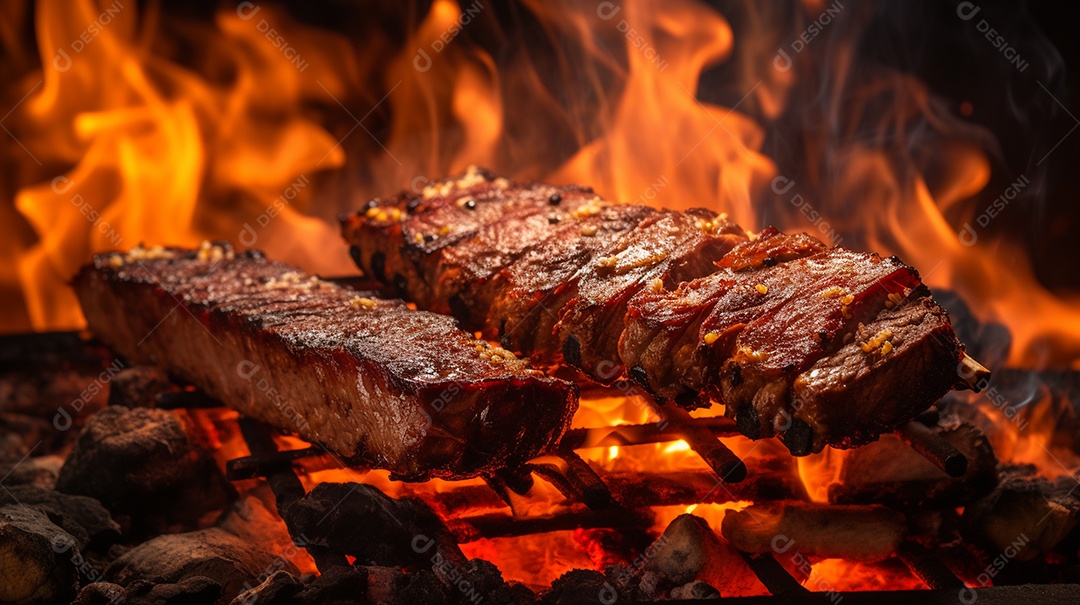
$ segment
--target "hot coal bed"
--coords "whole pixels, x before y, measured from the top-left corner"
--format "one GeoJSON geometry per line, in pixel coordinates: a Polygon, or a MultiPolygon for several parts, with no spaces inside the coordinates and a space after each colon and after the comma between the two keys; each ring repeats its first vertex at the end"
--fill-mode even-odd
{"type": "MultiPolygon", "coordinates": [[[[77,332],[6,336],[1,344],[5,468],[0,516],[5,586],[0,594],[6,602],[151,603],[601,603],[699,600],[759,583],[770,596],[724,599],[728,602],[846,603],[1066,602],[1078,596],[1080,498],[1073,496],[1077,481],[1035,479],[1033,469],[998,461],[960,402],[944,401],[887,439],[853,454],[826,504],[810,504],[790,467],[735,464],[716,438],[736,434],[732,420],[673,414],[666,423],[570,430],[555,455],[485,478],[485,484],[392,498],[364,481],[363,471],[353,470],[355,481],[321,482],[308,489],[300,477],[338,466],[342,462],[320,447],[302,447],[266,425],[241,417],[193,388],[175,384],[157,367],[133,366],[77,332]],[[542,588],[504,580],[495,564],[465,555],[460,546],[481,539],[517,537],[572,530],[580,547],[604,552],[605,571],[574,570],[542,588]],[[601,472],[574,453],[582,448],[674,441],[685,440],[703,461],[700,472],[601,472]],[[828,585],[803,586],[821,556],[878,559],[877,573],[915,590],[839,591],[828,585]],[[767,521],[714,527],[693,513],[678,516],[660,533],[652,506],[747,501],[767,521]],[[474,514],[512,501],[534,487],[534,476],[556,487],[567,503],[551,514],[520,521],[504,512],[474,514]],[[301,572],[292,562],[303,549],[319,574],[301,572]]],[[[1049,405],[1059,407],[1077,399],[1077,374],[1044,375],[1049,405]]],[[[1000,385],[1027,380],[1006,375],[1000,385]]]]}

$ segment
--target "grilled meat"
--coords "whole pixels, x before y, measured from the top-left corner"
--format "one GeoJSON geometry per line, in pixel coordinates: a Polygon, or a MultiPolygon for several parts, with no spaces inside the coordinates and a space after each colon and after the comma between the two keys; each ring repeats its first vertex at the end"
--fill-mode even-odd
{"type": "Polygon", "coordinates": [[[297,434],[356,464],[388,469],[402,479],[461,478],[521,464],[559,440],[576,408],[576,386],[529,369],[525,362],[460,330],[451,317],[411,309],[400,301],[368,298],[252,252],[236,254],[228,244],[207,245],[198,250],[156,249],[99,255],[73,281],[91,329],[119,353],[133,360],[152,362],[246,414],[297,434]]]}
{"type": "Polygon", "coordinates": [[[360,212],[342,223],[346,238],[353,244],[353,257],[362,269],[423,309],[455,315],[465,326],[535,359],[553,362],[565,358],[593,378],[607,383],[619,375],[618,339],[628,300],[640,290],[666,281],[668,286],[710,273],[725,253],[747,237],[738,226],[705,209],[678,213],[639,206],[606,204],[589,188],[515,183],[473,167],[462,177],[429,185],[421,194],[404,193],[384,200],[372,200],[360,212]],[[522,218],[544,216],[543,222],[522,218]]]}
{"type": "Polygon", "coordinates": [[[828,247],[806,234],[787,235],[770,228],[750,238],[739,226],[705,209],[680,212],[606,203],[587,188],[515,183],[472,167],[465,175],[431,184],[420,193],[373,200],[360,212],[343,220],[343,233],[360,268],[426,309],[453,314],[467,327],[539,362],[568,364],[603,383],[627,374],[658,397],[691,408],[719,401],[745,434],[755,439],[779,433],[795,454],[863,444],[927,408],[958,381],[957,366],[964,354],[945,313],[931,298],[915,270],[896,259],[828,247]]]}
{"type": "Polygon", "coordinates": [[[626,363],[659,395],[672,398],[703,393],[726,404],[726,413],[737,420],[741,432],[755,438],[780,432],[799,441],[797,453],[818,450],[826,444],[842,446],[865,443],[926,408],[957,382],[956,367],[962,352],[944,312],[933,301],[914,270],[893,259],[824,246],[805,235],[790,236],[769,229],[753,241],[733,249],[716,273],[681,285],[677,290],[642,294],[632,301],[620,350],[626,363]],[[769,263],[749,262],[762,247],[772,249],[769,263]]]}

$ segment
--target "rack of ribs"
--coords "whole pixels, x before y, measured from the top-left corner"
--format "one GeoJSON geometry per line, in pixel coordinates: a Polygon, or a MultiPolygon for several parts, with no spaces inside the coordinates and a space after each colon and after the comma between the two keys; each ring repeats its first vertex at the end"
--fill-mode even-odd
{"type": "Polygon", "coordinates": [[[950,389],[966,386],[957,369],[967,359],[944,310],[931,297],[915,270],[896,259],[826,245],[806,234],[785,234],[771,228],[753,235],[721,215],[700,208],[681,212],[604,201],[587,187],[514,182],[471,166],[465,174],[430,183],[424,190],[375,199],[342,221],[342,232],[360,269],[420,308],[457,317],[463,326],[539,363],[570,365],[603,384],[628,375],[659,399],[671,400],[688,410],[721,402],[742,433],[753,439],[778,435],[797,456],[820,451],[826,446],[851,447],[870,441],[925,410],[950,389]]]}
{"type": "Polygon", "coordinates": [[[398,479],[465,478],[517,466],[547,450],[562,437],[578,404],[575,384],[544,376],[510,353],[460,330],[451,317],[411,309],[402,301],[371,298],[250,251],[238,254],[226,243],[207,244],[196,250],[157,247],[96,256],[73,280],[91,331],[130,361],[154,363],[241,412],[319,444],[349,464],[389,469],[398,479]]]}

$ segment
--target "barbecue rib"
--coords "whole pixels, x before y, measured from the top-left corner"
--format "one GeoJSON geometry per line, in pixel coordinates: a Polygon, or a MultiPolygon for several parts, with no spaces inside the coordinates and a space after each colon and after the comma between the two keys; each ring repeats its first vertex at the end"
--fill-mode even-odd
{"type": "Polygon", "coordinates": [[[826,446],[849,447],[869,441],[923,410],[960,382],[956,367],[965,356],[945,313],[932,299],[915,270],[896,259],[828,247],[806,234],[787,235],[770,228],[753,237],[722,215],[700,209],[678,212],[604,202],[589,188],[515,183],[472,166],[464,175],[429,184],[424,190],[370,201],[356,214],[342,219],[342,230],[361,269],[426,310],[452,314],[469,328],[539,362],[569,364],[604,384],[627,374],[653,394],[692,409],[718,400],[743,433],[755,439],[779,433],[795,454],[806,454],[826,446]]]}
{"type": "Polygon", "coordinates": [[[451,317],[410,309],[403,302],[373,299],[250,252],[236,255],[228,244],[205,245],[197,251],[159,248],[99,255],[75,277],[74,284],[91,330],[121,354],[135,361],[150,361],[244,413],[323,445],[349,462],[385,468],[404,479],[461,478],[521,464],[558,441],[576,409],[577,386],[526,368],[525,362],[458,329],[451,317]]]}

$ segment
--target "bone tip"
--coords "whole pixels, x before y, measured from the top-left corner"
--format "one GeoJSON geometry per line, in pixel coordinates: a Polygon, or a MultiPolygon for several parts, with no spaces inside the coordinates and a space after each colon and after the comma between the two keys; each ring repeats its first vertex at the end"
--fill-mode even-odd
{"type": "Polygon", "coordinates": [[[958,372],[961,379],[957,386],[968,389],[974,392],[979,392],[985,387],[989,380],[991,374],[990,370],[966,353],[964,353],[958,372]]]}

